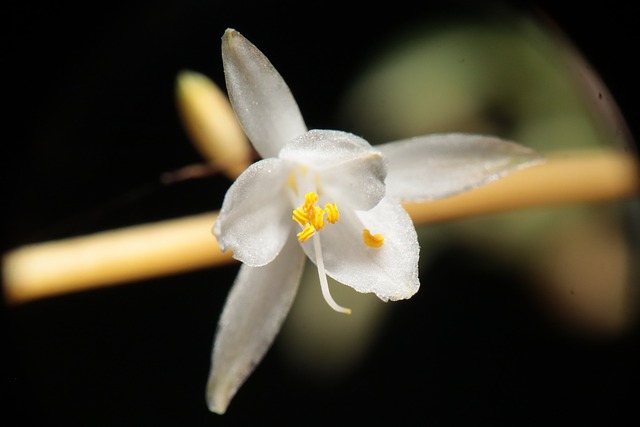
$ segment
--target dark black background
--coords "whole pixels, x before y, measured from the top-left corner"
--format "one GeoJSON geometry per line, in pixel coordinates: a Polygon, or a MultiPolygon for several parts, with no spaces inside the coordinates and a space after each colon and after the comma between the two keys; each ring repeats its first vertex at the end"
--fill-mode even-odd
{"type": "MultiPolygon", "coordinates": [[[[369,358],[348,378],[332,385],[320,385],[295,377],[272,349],[222,417],[209,413],[203,400],[214,326],[238,265],[49,299],[3,309],[3,392],[1,417],[3,425],[246,425],[393,423],[397,425],[575,425],[593,422],[619,426],[626,417],[638,420],[637,329],[612,339],[588,339],[562,331],[535,309],[526,293],[507,272],[497,273],[476,253],[461,268],[456,261],[467,255],[452,247],[422,276],[422,291],[393,312],[369,358]]],[[[25,244],[217,209],[229,183],[223,176],[166,187],[156,184],[159,174],[201,160],[181,128],[174,102],[174,78],[182,68],[201,71],[223,86],[219,42],[225,28],[234,27],[259,46],[285,77],[297,99],[309,127],[340,128],[332,107],[367,59],[396,34],[441,14],[470,15],[475,19],[496,15],[496,4],[471,7],[459,2],[391,2],[383,5],[322,2],[283,2],[257,5],[230,1],[136,1],[126,2],[9,2],[7,51],[2,60],[5,78],[3,158],[2,251],[25,244]]],[[[610,2],[576,3],[575,7],[544,0],[537,3],[509,2],[510,6],[533,13],[563,29],[602,76],[635,134],[639,117],[636,14],[633,7],[610,2]]]]}

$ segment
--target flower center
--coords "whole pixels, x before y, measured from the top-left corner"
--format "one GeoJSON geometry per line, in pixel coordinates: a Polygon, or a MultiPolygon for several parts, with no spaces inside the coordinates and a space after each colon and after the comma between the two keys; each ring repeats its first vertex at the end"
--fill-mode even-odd
{"type": "Polygon", "coordinates": [[[335,203],[329,203],[325,205],[325,210],[316,205],[319,196],[314,192],[310,192],[305,195],[305,200],[302,206],[293,210],[292,219],[298,223],[303,229],[297,236],[299,241],[303,242],[311,237],[324,228],[324,216],[327,215],[327,221],[333,225],[339,220],[339,212],[335,203]]]}
{"type": "Polygon", "coordinates": [[[298,208],[293,210],[292,219],[298,223],[302,228],[301,232],[297,234],[298,240],[302,243],[313,237],[313,241],[316,260],[321,288],[324,298],[331,308],[341,313],[350,314],[351,310],[343,307],[337,304],[330,294],[323,259],[319,237],[315,236],[317,232],[321,231],[324,227],[325,214],[328,222],[335,225],[339,218],[339,212],[335,203],[327,203],[323,209],[316,205],[319,196],[313,191],[305,195],[304,203],[298,208]]]}

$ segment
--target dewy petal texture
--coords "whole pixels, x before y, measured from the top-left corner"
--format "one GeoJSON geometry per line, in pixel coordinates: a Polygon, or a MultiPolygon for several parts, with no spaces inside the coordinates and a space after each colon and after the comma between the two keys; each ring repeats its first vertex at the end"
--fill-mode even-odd
{"type": "Polygon", "coordinates": [[[455,134],[443,134],[419,137],[375,146],[385,155],[388,161],[387,196],[405,201],[422,201],[443,198],[484,185],[518,169],[527,167],[542,160],[541,156],[529,148],[493,137],[477,135],[455,134]]]}
{"type": "Polygon", "coordinates": [[[261,157],[276,157],[281,148],[289,141],[307,130],[297,104],[284,80],[266,57],[255,46],[233,29],[227,29],[222,38],[222,55],[227,89],[232,106],[246,134],[261,157]]]}
{"type": "Polygon", "coordinates": [[[350,208],[364,210],[372,208],[384,197],[385,191],[384,181],[387,173],[387,169],[381,153],[376,150],[366,141],[352,134],[338,131],[320,130],[311,130],[287,144],[280,153],[281,158],[307,167],[319,176],[313,177],[317,184],[319,193],[324,193],[339,205],[346,203],[350,208]]]}
{"type": "Polygon", "coordinates": [[[254,267],[262,266],[272,261],[280,251],[286,240],[290,237],[293,227],[290,204],[284,189],[289,168],[285,161],[278,159],[264,159],[252,165],[242,173],[226,193],[223,204],[213,230],[222,250],[232,249],[234,258],[254,267]]]}
{"type": "Polygon", "coordinates": [[[293,237],[287,243],[278,257],[267,266],[255,268],[243,265],[228,297],[218,325],[212,356],[212,365],[207,386],[207,400],[210,410],[220,414],[224,413],[232,397],[263,357],[281,328],[282,323],[288,313],[298,288],[304,262],[304,254],[293,237]]]}

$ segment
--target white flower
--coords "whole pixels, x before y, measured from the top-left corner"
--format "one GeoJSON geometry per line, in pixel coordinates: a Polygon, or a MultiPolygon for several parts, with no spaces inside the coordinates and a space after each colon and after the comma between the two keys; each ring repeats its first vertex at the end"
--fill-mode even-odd
{"type": "Polygon", "coordinates": [[[306,256],[317,265],[324,298],[335,311],[350,312],[334,301],[329,291],[326,275],[361,292],[372,292],[384,301],[410,298],[419,288],[418,268],[419,248],[415,227],[400,202],[441,198],[482,185],[539,159],[538,155],[530,149],[491,137],[455,134],[426,136],[372,147],[368,142],[350,133],[328,130],[307,130],[297,104],[285,82],[266,57],[238,32],[228,28],[222,39],[222,55],[228,92],[234,110],[245,132],[262,159],[251,166],[233,183],[226,195],[213,231],[223,251],[231,248],[234,257],[243,263],[220,318],[212,354],[212,365],[207,388],[207,401],[212,412],[223,413],[237,390],[264,355],[279,331],[295,296],[306,256]]]}

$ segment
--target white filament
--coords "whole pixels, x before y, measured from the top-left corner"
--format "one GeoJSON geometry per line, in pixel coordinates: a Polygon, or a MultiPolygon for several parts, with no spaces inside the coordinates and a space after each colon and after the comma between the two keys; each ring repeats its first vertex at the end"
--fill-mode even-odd
{"type": "Polygon", "coordinates": [[[316,263],[318,271],[321,288],[323,296],[330,307],[334,310],[341,313],[347,314],[351,314],[351,309],[342,307],[335,302],[330,293],[327,279],[325,271],[320,242],[320,239],[318,235],[315,235],[311,238],[314,242],[314,247],[316,258],[316,263]]]}

